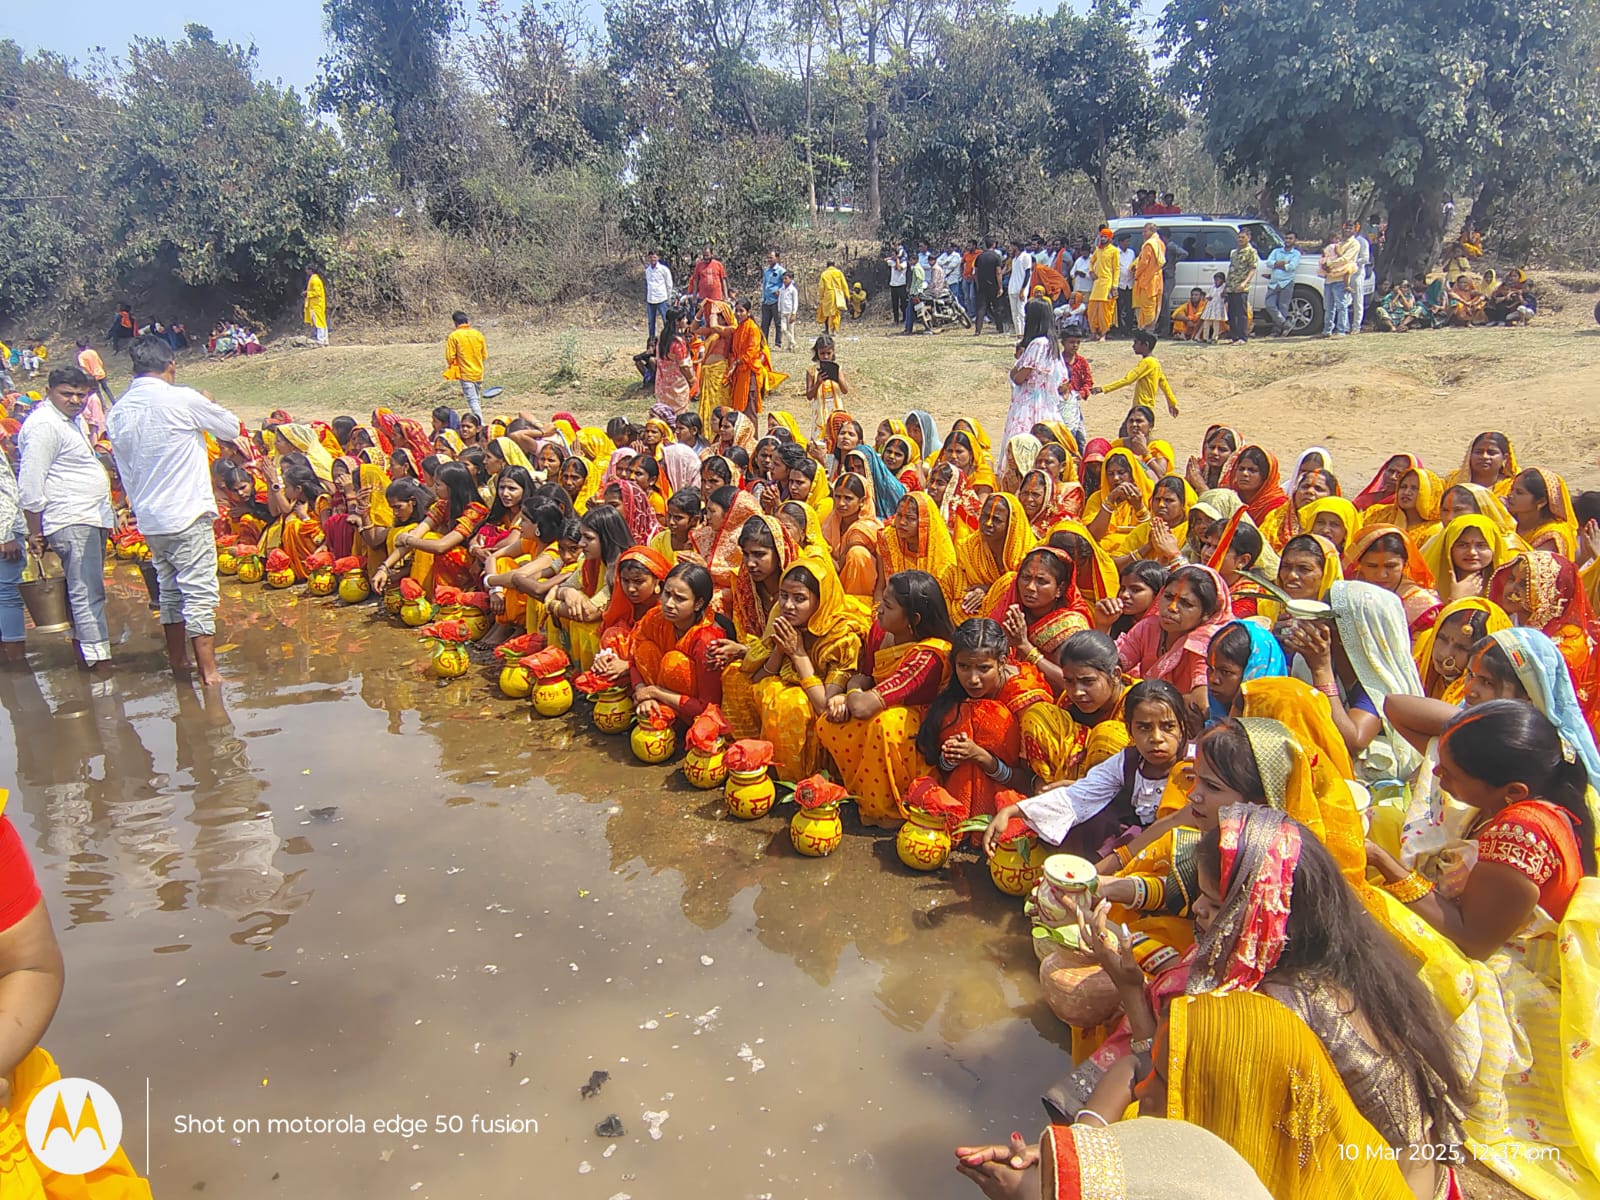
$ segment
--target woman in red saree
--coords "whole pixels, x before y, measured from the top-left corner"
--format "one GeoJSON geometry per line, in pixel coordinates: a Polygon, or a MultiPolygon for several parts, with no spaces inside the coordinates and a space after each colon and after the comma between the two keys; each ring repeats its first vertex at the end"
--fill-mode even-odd
{"type": "Polygon", "coordinates": [[[1051,704],[1051,694],[1040,673],[1030,665],[1010,662],[1010,644],[1001,625],[985,618],[971,618],[957,627],[952,645],[952,680],[929,708],[915,739],[918,751],[949,792],[974,816],[993,816],[1003,804],[997,798],[1001,790],[1032,792],[1032,775],[1021,750],[1020,714],[1033,703],[1051,704]]]}
{"type": "Polygon", "coordinates": [[[1493,575],[1489,595],[1518,625],[1541,630],[1555,643],[1567,665],[1575,691],[1591,729],[1600,729],[1600,626],[1591,610],[1576,567],[1571,561],[1546,551],[1529,551],[1518,555],[1493,575]]]}
{"type": "Polygon", "coordinates": [[[380,408],[373,411],[373,423],[377,430],[382,447],[386,453],[391,455],[398,449],[405,448],[411,457],[414,467],[433,452],[431,440],[421,424],[414,419],[399,417],[387,408],[380,408]]]}
{"type": "Polygon", "coordinates": [[[639,624],[659,603],[661,587],[671,566],[657,551],[637,545],[621,552],[616,562],[616,584],[612,589],[608,606],[600,622],[599,649],[595,655],[588,675],[595,686],[585,688],[583,677],[578,680],[579,690],[593,691],[625,680],[630,674],[635,631],[639,624]]]}
{"type": "Polygon", "coordinates": [[[739,534],[749,518],[761,515],[760,505],[751,494],[728,485],[714,490],[706,502],[704,523],[692,534],[694,549],[709,569],[717,595],[716,611],[728,613],[731,586],[741,561],[738,545],[739,534]]]}
{"type": "Polygon", "coordinates": [[[1240,499],[1267,544],[1275,544],[1279,525],[1285,518],[1289,500],[1280,483],[1279,465],[1275,457],[1258,445],[1247,445],[1232,458],[1225,469],[1219,486],[1233,490],[1240,499]]]}
{"type": "Polygon", "coordinates": [[[765,396],[787,379],[787,375],[773,371],[768,346],[759,326],[753,318],[749,300],[739,300],[735,307],[737,325],[733,334],[729,401],[734,408],[745,413],[759,413],[765,396]]]}

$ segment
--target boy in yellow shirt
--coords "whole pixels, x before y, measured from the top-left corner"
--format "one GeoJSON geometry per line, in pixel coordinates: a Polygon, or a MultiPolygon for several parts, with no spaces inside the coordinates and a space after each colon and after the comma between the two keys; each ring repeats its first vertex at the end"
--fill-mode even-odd
{"type": "Polygon", "coordinates": [[[457,381],[472,413],[481,419],[482,415],[479,392],[483,378],[486,359],[486,342],[482,333],[471,327],[466,312],[458,311],[451,316],[456,326],[447,339],[445,347],[446,368],[443,375],[446,380],[457,381]]]}
{"type": "Polygon", "coordinates": [[[1132,339],[1133,350],[1140,358],[1139,363],[1121,379],[1105,385],[1091,388],[1091,394],[1107,393],[1131,385],[1135,388],[1134,405],[1147,405],[1153,412],[1158,393],[1164,394],[1168,411],[1174,418],[1180,414],[1174,394],[1160,364],[1152,354],[1157,342],[1156,335],[1140,329],[1132,339]]]}

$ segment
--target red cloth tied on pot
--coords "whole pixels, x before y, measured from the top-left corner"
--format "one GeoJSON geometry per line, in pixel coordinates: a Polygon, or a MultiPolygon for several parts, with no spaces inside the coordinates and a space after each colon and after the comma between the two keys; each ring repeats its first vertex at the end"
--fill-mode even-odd
{"type": "Polygon", "coordinates": [[[550,678],[564,673],[570,664],[570,660],[565,651],[558,647],[548,647],[522,659],[520,663],[539,679],[550,678]]]}
{"type": "Polygon", "coordinates": [[[364,568],[364,563],[360,557],[352,555],[339,558],[333,561],[332,569],[335,574],[341,576],[360,571],[364,568]]]}
{"type": "Polygon", "coordinates": [[[731,733],[731,727],[717,705],[709,705],[703,713],[693,721],[686,736],[686,743],[689,748],[708,755],[714,753],[731,733]]]}
{"type": "Polygon", "coordinates": [[[415,601],[421,599],[425,593],[421,583],[408,576],[400,580],[399,590],[403,599],[407,601],[415,601]]]}
{"type": "Polygon", "coordinates": [[[331,569],[334,563],[333,555],[326,549],[319,549],[308,556],[305,562],[305,567],[308,574],[315,571],[331,569]]]}
{"type": "Polygon", "coordinates": [[[466,607],[470,607],[482,612],[489,612],[489,595],[487,591],[464,591],[459,593],[456,603],[466,607]]]}
{"type": "Polygon", "coordinates": [[[465,623],[458,620],[445,620],[424,625],[419,631],[421,636],[445,642],[460,644],[470,640],[470,632],[465,623]]]}
{"type": "Polygon", "coordinates": [[[496,654],[508,663],[544,648],[545,642],[544,635],[527,631],[502,643],[494,649],[496,654]]]}
{"type": "Polygon", "coordinates": [[[434,602],[441,607],[447,607],[461,603],[461,589],[442,583],[436,583],[434,593],[434,602]]]}
{"type": "Polygon", "coordinates": [[[739,739],[729,748],[725,757],[725,764],[731,772],[746,772],[762,770],[770,766],[775,749],[770,742],[757,739],[739,739]]]}
{"type": "Polygon", "coordinates": [[[271,550],[265,561],[265,569],[269,572],[276,572],[291,569],[293,564],[289,555],[282,548],[271,550]]]}
{"type": "Polygon", "coordinates": [[[967,819],[969,812],[967,804],[955,797],[932,776],[921,776],[910,786],[904,803],[906,808],[920,812],[941,822],[947,834],[953,834],[958,826],[967,819]]]}
{"type": "Polygon", "coordinates": [[[848,796],[847,789],[843,786],[832,782],[820,775],[813,775],[796,784],[794,792],[794,800],[803,810],[810,811],[835,806],[848,796]]]}

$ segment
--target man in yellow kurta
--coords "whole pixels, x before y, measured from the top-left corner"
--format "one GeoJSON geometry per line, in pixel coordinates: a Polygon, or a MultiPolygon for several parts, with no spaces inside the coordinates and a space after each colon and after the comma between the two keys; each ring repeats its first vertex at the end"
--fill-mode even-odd
{"type": "Polygon", "coordinates": [[[818,319],[825,332],[833,333],[838,330],[849,303],[849,285],[844,275],[833,262],[829,261],[819,277],[819,296],[818,319]]]}
{"type": "Polygon", "coordinates": [[[308,268],[303,310],[303,322],[312,328],[314,337],[317,343],[324,346],[328,343],[326,308],[326,296],[324,283],[315,268],[308,268]]]}
{"type": "Polygon", "coordinates": [[[1105,340],[1107,333],[1115,322],[1118,284],[1121,267],[1120,252],[1112,240],[1112,230],[1102,227],[1099,232],[1097,247],[1090,259],[1090,265],[1093,282],[1087,306],[1089,327],[1095,341],[1105,340]]]}
{"type": "Polygon", "coordinates": [[[1147,222],[1143,229],[1143,242],[1134,266],[1134,281],[1133,298],[1136,310],[1136,318],[1139,328],[1154,333],[1164,293],[1163,273],[1166,257],[1164,245],[1154,222],[1147,222]]]}
{"type": "Polygon", "coordinates": [[[486,360],[486,342],[482,333],[471,327],[468,314],[458,310],[452,317],[456,327],[447,338],[445,349],[446,368],[443,374],[444,379],[458,381],[463,395],[474,415],[482,418],[479,394],[479,385],[483,379],[486,360]]]}

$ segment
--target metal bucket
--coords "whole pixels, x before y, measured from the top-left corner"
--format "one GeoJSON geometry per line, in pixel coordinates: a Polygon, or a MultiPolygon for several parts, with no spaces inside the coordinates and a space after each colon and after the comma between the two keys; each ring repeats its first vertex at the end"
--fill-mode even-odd
{"type": "Polygon", "coordinates": [[[34,557],[32,561],[34,579],[18,584],[20,593],[36,632],[49,633],[64,631],[72,628],[65,575],[45,576],[41,558],[34,557]]]}

